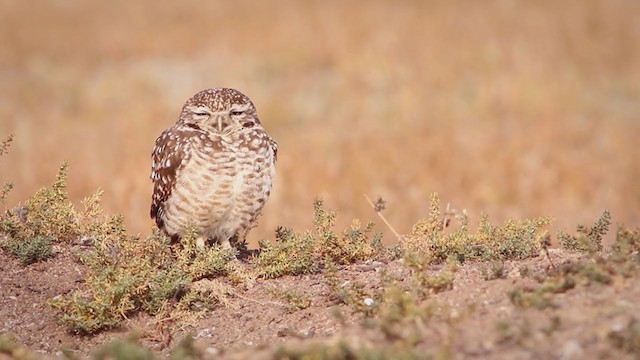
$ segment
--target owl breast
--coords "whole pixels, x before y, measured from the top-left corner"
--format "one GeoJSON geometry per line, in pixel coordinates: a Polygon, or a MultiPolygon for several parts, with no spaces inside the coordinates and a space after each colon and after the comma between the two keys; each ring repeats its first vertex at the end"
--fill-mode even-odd
{"type": "Polygon", "coordinates": [[[247,228],[257,217],[269,196],[275,171],[275,154],[265,133],[258,136],[244,136],[233,139],[217,135],[209,139],[195,138],[190,155],[177,174],[173,195],[166,201],[164,218],[166,231],[171,234],[183,234],[189,225],[195,226],[201,234],[211,239],[224,240],[228,239],[238,232],[247,228]]]}

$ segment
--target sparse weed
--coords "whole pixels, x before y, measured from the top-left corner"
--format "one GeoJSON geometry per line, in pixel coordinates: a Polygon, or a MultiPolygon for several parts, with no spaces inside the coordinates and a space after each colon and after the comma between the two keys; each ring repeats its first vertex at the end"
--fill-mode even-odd
{"type": "MultiPolygon", "coordinates": [[[[77,240],[84,229],[92,229],[95,219],[89,214],[76,210],[73,204],[67,199],[67,166],[65,162],[60,168],[55,182],[49,187],[42,188],[26,201],[25,206],[8,211],[4,217],[0,218],[0,232],[6,235],[0,246],[7,248],[10,252],[19,257],[24,264],[28,264],[48,258],[52,255],[51,246],[53,242],[72,242],[77,240]]],[[[99,199],[102,193],[98,192],[89,199],[99,199]]],[[[88,231],[85,236],[94,236],[94,232],[88,231]]]]}
{"type": "Polygon", "coordinates": [[[376,347],[372,346],[360,346],[358,347],[351,345],[345,341],[341,341],[335,344],[314,343],[299,347],[282,346],[275,351],[272,358],[276,360],[297,360],[308,359],[327,360],[334,359],[345,360],[349,359],[358,360],[389,359],[424,360],[433,358],[434,357],[416,349],[400,344],[382,344],[376,347]]]}
{"type": "Polygon", "coordinates": [[[374,226],[371,222],[363,228],[358,220],[354,220],[350,229],[344,231],[340,237],[334,230],[336,215],[334,211],[328,211],[324,209],[322,200],[316,199],[314,203],[314,231],[307,231],[303,233],[295,233],[291,229],[279,227],[276,231],[276,240],[274,244],[261,242],[261,252],[257,260],[257,266],[260,276],[267,278],[273,278],[285,275],[296,275],[316,272],[330,263],[343,265],[372,258],[382,250],[380,243],[380,234],[371,235],[374,226]]]}
{"type": "Polygon", "coordinates": [[[528,287],[516,287],[508,293],[509,298],[514,305],[525,308],[534,307],[541,310],[550,307],[554,306],[551,300],[551,294],[547,291],[543,291],[540,289],[536,289],[528,287]]]}
{"type": "Polygon", "coordinates": [[[617,330],[613,330],[608,333],[607,337],[614,346],[620,349],[636,356],[640,356],[640,322],[634,317],[632,317],[624,328],[617,330]]]}
{"type": "Polygon", "coordinates": [[[139,344],[138,336],[136,334],[132,334],[125,338],[113,340],[97,349],[93,355],[94,360],[107,360],[111,359],[132,360],[153,360],[157,358],[150,350],[146,349],[139,344]]]}
{"type": "Polygon", "coordinates": [[[611,249],[610,259],[617,273],[625,277],[629,277],[637,273],[638,266],[640,266],[640,229],[631,230],[619,225],[616,235],[615,241],[611,249]]]}
{"type": "Polygon", "coordinates": [[[501,279],[505,278],[507,275],[503,261],[492,261],[480,267],[483,278],[488,281],[490,280],[501,279]]]}
{"type": "Polygon", "coordinates": [[[87,253],[81,255],[81,260],[88,268],[87,287],[69,295],[56,298],[49,303],[59,311],[61,320],[71,331],[77,333],[93,333],[116,325],[129,314],[142,310],[154,314],[161,314],[173,308],[184,315],[186,310],[207,310],[224,301],[230,290],[224,286],[217,286],[204,278],[226,275],[229,263],[235,257],[232,249],[223,249],[218,246],[204,249],[197,248],[195,244],[195,232],[182,237],[180,248],[173,254],[167,238],[157,233],[144,239],[127,236],[121,218],[114,218],[106,225],[102,236],[94,238],[94,248],[87,253]]]}
{"type": "MultiPolygon", "coordinates": [[[[67,186],[66,182],[67,170],[67,165],[63,164],[60,168],[57,178],[51,187],[42,188],[28,200],[25,205],[6,212],[5,216],[0,217],[0,233],[6,235],[0,241],[0,247],[5,248],[25,265],[44,260],[53,255],[52,246],[55,242],[65,241],[70,242],[78,239],[81,230],[80,226],[81,218],[92,220],[90,216],[85,216],[81,211],[77,211],[71,202],[67,202],[67,186]]],[[[5,151],[7,146],[3,143],[1,148],[5,151]]],[[[94,197],[99,198],[99,193],[94,197]]]]}
{"type": "Polygon", "coordinates": [[[496,326],[496,330],[498,334],[497,342],[501,344],[510,343],[521,344],[525,341],[532,335],[532,331],[530,323],[525,319],[522,323],[518,324],[502,320],[497,321],[496,326]]]}
{"type": "Polygon", "coordinates": [[[362,283],[349,281],[344,282],[339,278],[335,264],[329,262],[324,270],[324,278],[329,290],[329,298],[336,302],[350,306],[355,312],[364,314],[365,316],[370,317],[374,315],[376,307],[375,302],[371,302],[377,295],[372,291],[368,291],[362,283]]]}
{"type": "Polygon", "coordinates": [[[302,234],[295,234],[292,229],[280,227],[276,230],[275,245],[266,241],[260,242],[260,254],[257,260],[257,267],[261,276],[267,278],[274,278],[286,275],[298,275],[317,272],[319,269],[315,252],[313,235],[309,232],[302,234]]]}
{"type": "Polygon", "coordinates": [[[577,286],[588,286],[594,284],[612,284],[615,277],[628,277],[637,273],[638,265],[640,265],[640,230],[633,231],[619,225],[614,244],[607,253],[601,253],[602,248],[601,239],[606,233],[611,220],[611,214],[606,210],[595,225],[589,228],[582,226],[578,226],[578,236],[560,235],[562,244],[566,248],[587,253],[587,257],[552,269],[547,275],[540,278],[541,286],[537,288],[515,288],[509,294],[511,301],[516,305],[524,307],[533,306],[539,308],[544,308],[552,305],[551,298],[552,294],[564,292],[577,286]]]}
{"type": "Polygon", "coordinates": [[[9,135],[6,139],[1,142],[0,143],[0,156],[4,155],[8,150],[12,141],[13,141],[13,136],[11,135],[9,135]]]}
{"type": "Polygon", "coordinates": [[[576,230],[578,235],[571,235],[559,230],[557,236],[562,247],[569,250],[593,253],[603,249],[602,238],[608,231],[611,221],[611,213],[606,209],[601,216],[592,227],[587,227],[583,225],[578,225],[576,230]]]}
{"type": "Polygon", "coordinates": [[[453,288],[453,282],[455,279],[455,272],[458,270],[459,264],[455,257],[449,258],[448,262],[444,269],[437,274],[432,274],[428,269],[429,263],[420,258],[415,256],[405,257],[405,263],[412,271],[412,278],[414,289],[424,295],[442,292],[453,288]]]}
{"type": "Polygon", "coordinates": [[[173,360],[193,360],[200,359],[204,358],[202,351],[195,346],[193,336],[187,334],[171,352],[170,359],[173,360]]]}
{"type": "Polygon", "coordinates": [[[79,210],[68,200],[67,187],[67,165],[63,164],[60,168],[56,181],[49,187],[42,188],[26,202],[25,206],[0,219],[0,232],[6,235],[0,244],[24,264],[28,264],[46,259],[52,255],[52,246],[54,242],[90,244],[90,249],[77,253],[78,258],[87,268],[87,280],[84,287],[69,294],[52,299],[49,304],[59,311],[60,320],[72,333],[91,334],[117,325],[128,315],[138,311],[145,311],[151,314],[163,314],[172,309],[183,316],[189,311],[208,309],[220,303],[225,303],[226,297],[231,291],[224,286],[203,282],[205,278],[229,275],[232,281],[240,283],[252,277],[242,269],[233,265],[235,250],[222,248],[217,246],[200,249],[195,244],[196,232],[192,231],[182,237],[180,245],[172,247],[169,240],[158,232],[144,239],[127,235],[123,217],[119,215],[108,216],[103,213],[100,203],[102,192],[97,192],[83,201],[83,208],[79,210]]]}
{"type": "Polygon", "coordinates": [[[417,257],[428,263],[440,263],[451,257],[460,262],[471,260],[485,261],[492,260],[514,260],[525,259],[537,255],[540,249],[539,232],[551,223],[551,218],[545,217],[522,220],[509,220],[501,227],[494,226],[490,223],[486,214],[482,214],[477,232],[473,235],[469,230],[469,221],[466,213],[456,214],[457,226],[453,231],[446,231],[445,220],[440,211],[439,198],[437,194],[432,194],[429,215],[427,219],[421,220],[414,226],[411,234],[404,238],[401,244],[405,257],[417,257]]]}
{"type": "Polygon", "coordinates": [[[23,265],[27,265],[47,259],[53,255],[53,239],[49,237],[38,236],[22,241],[8,241],[6,246],[9,252],[14,256],[18,258],[23,265]]]}
{"type": "MultiPolygon", "coordinates": [[[[0,205],[3,205],[7,197],[13,186],[12,183],[8,182],[3,185],[1,190],[0,191],[0,205]]],[[[7,152],[13,139],[13,135],[11,135],[1,142],[0,143],[0,157],[7,152]]]]}
{"type": "MultiPolygon", "coordinates": [[[[0,337],[0,358],[5,358],[5,355],[8,359],[23,360],[35,360],[39,358],[33,353],[28,349],[22,345],[16,342],[14,339],[7,335],[2,334],[0,337]]],[[[1,147],[0,149],[0,155],[1,153],[1,147]]]]}
{"type": "Polygon", "coordinates": [[[281,288],[273,287],[268,290],[271,294],[287,302],[289,311],[292,312],[308,308],[312,303],[312,298],[307,294],[291,289],[287,289],[281,288]]]}

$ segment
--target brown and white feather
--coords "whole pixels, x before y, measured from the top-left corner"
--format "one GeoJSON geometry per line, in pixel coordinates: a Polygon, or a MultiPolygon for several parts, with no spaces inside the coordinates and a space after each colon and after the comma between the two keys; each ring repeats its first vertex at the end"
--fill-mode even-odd
{"type": "Polygon", "coordinates": [[[207,89],[193,96],[185,105],[177,124],[164,131],[157,140],[152,155],[152,178],[154,185],[150,214],[159,228],[172,237],[182,236],[189,226],[194,226],[203,238],[224,242],[240,231],[247,229],[260,213],[270,194],[275,173],[275,163],[277,155],[277,144],[266,132],[259,121],[253,105],[247,97],[235,90],[229,89],[207,89]],[[222,132],[216,130],[212,122],[199,121],[193,112],[203,108],[216,116],[224,116],[228,124],[222,132]],[[243,112],[234,121],[233,116],[220,115],[239,107],[243,112]]]}

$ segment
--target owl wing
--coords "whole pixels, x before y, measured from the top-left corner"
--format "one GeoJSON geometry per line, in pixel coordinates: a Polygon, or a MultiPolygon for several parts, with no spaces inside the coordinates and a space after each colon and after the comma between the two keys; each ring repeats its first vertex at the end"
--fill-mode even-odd
{"type": "Polygon", "coordinates": [[[154,184],[150,214],[151,218],[154,219],[159,228],[163,230],[164,224],[163,216],[164,212],[164,204],[169,198],[177,180],[177,173],[188,157],[189,135],[173,128],[164,131],[156,140],[152,155],[152,165],[151,178],[154,184]]]}
{"type": "Polygon", "coordinates": [[[273,152],[274,156],[274,163],[277,159],[278,146],[277,142],[270,137],[268,139],[269,145],[271,148],[273,152]]]}

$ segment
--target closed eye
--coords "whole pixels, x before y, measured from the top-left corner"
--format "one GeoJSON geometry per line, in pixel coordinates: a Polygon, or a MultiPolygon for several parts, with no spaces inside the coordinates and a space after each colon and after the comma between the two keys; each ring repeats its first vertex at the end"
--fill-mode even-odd
{"type": "Polygon", "coordinates": [[[230,113],[231,116],[238,116],[243,114],[245,112],[241,110],[231,110],[230,113]]]}
{"type": "Polygon", "coordinates": [[[196,111],[193,113],[197,116],[209,116],[209,113],[204,111],[196,111]]]}

